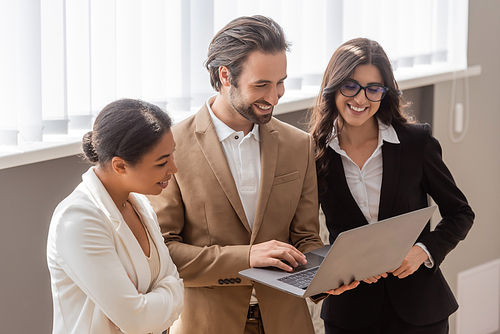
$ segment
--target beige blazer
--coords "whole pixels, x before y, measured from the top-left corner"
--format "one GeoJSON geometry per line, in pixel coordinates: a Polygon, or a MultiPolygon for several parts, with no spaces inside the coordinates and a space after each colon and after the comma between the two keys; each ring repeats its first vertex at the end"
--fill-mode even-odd
{"type": "Polygon", "coordinates": [[[151,272],[144,252],[110,196],[91,167],[82,177],[82,183],[65,199],[56,208],[50,224],[47,248],[47,259],[51,280],[54,313],[53,334],[79,333],[98,334],[138,333],[161,333],[171,325],[181,311],[183,303],[183,284],[163,242],[154,211],[145,196],[131,192],[128,199],[137,211],[157,246],[160,260],[160,272],[151,292],[147,293],[151,280],[151,272]]]}
{"type": "MultiPolygon", "coordinates": [[[[185,284],[185,304],[180,318],[171,329],[171,333],[243,333],[253,284],[250,280],[239,277],[238,271],[249,268],[249,251],[251,245],[274,239],[292,244],[303,252],[312,250],[323,246],[319,234],[316,175],[312,139],[307,133],[273,118],[269,123],[260,127],[261,153],[261,180],[253,232],[250,228],[232,174],[205,104],[198,113],[172,128],[176,143],[175,160],[179,170],[165,191],[158,197],[149,197],[157,213],[162,231],[171,255],[185,284]]],[[[259,284],[254,284],[266,334],[285,333],[314,333],[306,301],[259,284]]]]}

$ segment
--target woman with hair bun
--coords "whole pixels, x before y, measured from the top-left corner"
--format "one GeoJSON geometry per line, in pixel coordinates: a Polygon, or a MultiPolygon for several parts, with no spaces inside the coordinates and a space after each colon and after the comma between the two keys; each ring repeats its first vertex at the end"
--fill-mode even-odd
{"type": "Polygon", "coordinates": [[[467,234],[473,223],[474,214],[442,159],[440,143],[432,136],[429,124],[412,124],[403,113],[405,104],[394,77],[388,57],[377,42],[362,37],[345,42],[334,53],[324,74],[321,90],[312,113],[311,132],[316,145],[316,161],[320,204],[324,211],[331,244],[341,232],[426,207],[430,196],[438,206],[442,218],[432,232],[428,223],[400,266],[391,272],[364,279],[357,287],[338,296],[330,296],[324,301],[321,316],[325,323],[325,333],[334,334],[395,333],[448,334],[448,317],[459,307],[439,267],[446,256],[467,234]]]}
{"type": "Polygon", "coordinates": [[[173,157],[175,144],[171,129],[172,122],[169,116],[157,106],[140,100],[124,99],[109,103],[96,118],[93,129],[84,136],[82,145],[86,159],[94,165],[82,177],[82,181],[71,194],[58,205],[51,220],[48,238],[47,258],[51,279],[54,313],[53,334],[66,333],[163,333],[178,317],[183,306],[184,286],[161,235],[156,216],[149,202],[144,195],[157,195],[168,186],[168,181],[177,170],[173,157]]]}

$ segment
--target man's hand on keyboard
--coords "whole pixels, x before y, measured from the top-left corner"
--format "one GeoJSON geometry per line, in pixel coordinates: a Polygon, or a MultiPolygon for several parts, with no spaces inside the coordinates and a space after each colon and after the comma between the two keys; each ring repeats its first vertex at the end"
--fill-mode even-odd
{"type": "Polygon", "coordinates": [[[275,240],[271,240],[263,243],[252,245],[250,249],[250,267],[262,267],[273,266],[289,272],[293,271],[293,267],[297,267],[298,263],[302,264],[306,264],[307,262],[305,255],[289,244],[275,240]],[[286,260],[290,265],[285,264],[282,260],[286,260]]]}

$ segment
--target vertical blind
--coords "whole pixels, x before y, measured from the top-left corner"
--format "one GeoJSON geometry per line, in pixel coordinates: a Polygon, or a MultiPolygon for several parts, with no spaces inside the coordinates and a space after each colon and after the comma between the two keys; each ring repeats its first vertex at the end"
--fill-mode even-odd
{"type": "Polygon", "coordinates": [[[288,58],[287,90],[299,90],[304,87],[319,85],[325,67],[334,50],[343,42],[356,37],[367,37],[378,41],[387,52],[397,72],[414,76],[425,75],[436,68],[454,71],[466,68],[468,0],[357,0],[63,0],[0,0],[0,145],[16,145],[21,142],[43,142],[44,135],[57,133],[65,134],[74,129],[90,129],[94,116],[108,103],[121,97],[138,98],[155,103],[168,110],[190,110],[198,107],[213,93],[204,64],[209,42],[215,33],[231,20],[239,16],[260,14],[271,17],[281,24],[292,45],[288,58]]]}

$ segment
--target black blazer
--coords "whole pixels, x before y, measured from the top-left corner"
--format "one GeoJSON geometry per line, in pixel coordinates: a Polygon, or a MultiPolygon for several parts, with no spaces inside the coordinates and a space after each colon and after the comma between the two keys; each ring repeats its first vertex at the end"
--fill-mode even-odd
{"type": "MultiPolygon", "coordinates": [[[[384,143],[382,147],[383,163],[383,174],[379,208],[379,221],[384,219],[428,206],[428,194],[435,201],[439,208],[442,219],[432,233],[429,222],[417,240],[426,246],[436,264],[431,270],[423,265],[413,274],[401,280],[391,275],[371,285],[361,282],[359,286],[338,296],[330,296],[324,301],[321,317],[326,321],[344,329],[361,329],[373,323],[380,312],[383,297],[386,290],[398,315],[408,323],[419,326],[430,324],[444,319],[457,310],[458,305],[450,289],[439,268],[446,255],[465,237],[473,223],[474,215],[464,195],[457,187],[449,170],[442,160],[440,143],[431,135],[429,124],[411,124],[405,125],[393,124],[401,144],[384,143]]],[[[329,147],[327,153],[330,158],[328,175],[326,176],[327,188],[319,187],[319,200],[325,215],[331,244],[341,232],[367,224],[366,220],[351,194],[345,177],[340,155],[329,147]]]]}

